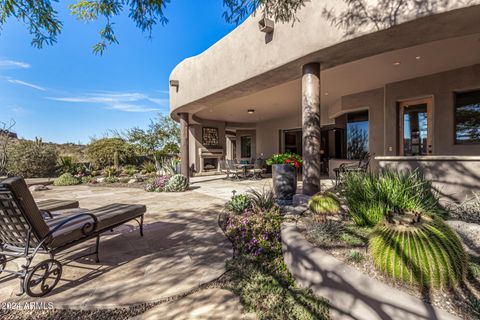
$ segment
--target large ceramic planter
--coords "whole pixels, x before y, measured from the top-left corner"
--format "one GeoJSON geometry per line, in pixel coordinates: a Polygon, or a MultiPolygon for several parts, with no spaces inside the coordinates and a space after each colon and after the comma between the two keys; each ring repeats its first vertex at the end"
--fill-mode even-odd
{"type": "Polygon", "coordinates": [[[296,169],[290,165],[284,164],[273,164],[272,167],[272,175],[274,192],[278,202],[281,203],[291,203],[296,192],[297,182],[296,169]]]}

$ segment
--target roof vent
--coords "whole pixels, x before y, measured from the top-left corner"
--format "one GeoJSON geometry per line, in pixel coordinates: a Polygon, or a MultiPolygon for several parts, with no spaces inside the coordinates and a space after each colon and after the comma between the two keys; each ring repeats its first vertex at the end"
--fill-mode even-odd
{"type": "Polygon", "coordinates": [[[273,32],[274,30],[274,21],[266,17],[263,17],[258,23],[260,31],[268,34],[273,32]]]}

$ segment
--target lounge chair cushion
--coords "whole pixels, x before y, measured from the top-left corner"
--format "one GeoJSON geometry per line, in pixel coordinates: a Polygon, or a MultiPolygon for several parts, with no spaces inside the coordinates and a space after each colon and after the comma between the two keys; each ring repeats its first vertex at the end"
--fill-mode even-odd
{"type": "MultiPolygon", "coordinates": [[[[52,212],[54,219],[48,219],[46,222],[50,230],[63,221],[75,215],[82,213],[90,213],[96,216],[98,220],[98,224],[95,231],[100,232],[107,231],[116,226],[129,221],[142,215],[147,211],[145,205],[110,204],[102,207],[91,210],[81,208],[56,211],[52,212]]],[[[73,220],[69,222],[53,234],[52,238],[47,245],[51,248],[57,248],[65,245],[71,242],[85,237],[85,235],[82,231],[82,227],[88,222],[93,222],[92,218],[88,216],[86,216],[73,220]]]]}
{"type": "Polygon", "coordinates": [[[49,229],[42,216],[23,178],[17,177],[12,177],[0,181],[0,184],[7,185],[11,190],[14,195],[17,199],[21,208],[24,212],[28,221],[35,231],[37,235],[40,239],[47,235],[49,229]]]}
{"type": "Polygon", "coordinates": [[[79,202],[74,200],[62,200],[52,199],[49,199],[45,200],[41,200],[36,202],[37,206],[38,207],[40,211],[55,211],[69,209],[78,208],[79,206],[79,202]]]}

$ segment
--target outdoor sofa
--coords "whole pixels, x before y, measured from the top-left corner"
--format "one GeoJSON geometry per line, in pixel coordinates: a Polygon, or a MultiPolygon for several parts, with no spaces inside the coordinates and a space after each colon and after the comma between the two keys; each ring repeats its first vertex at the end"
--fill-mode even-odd
{"type": "Polygon", "coordinates": [[[0,272],[7,272],[18,277],[20,281],[20,291],[18,295],[26,293],[32,297],[44,296],[53,290],[60,280],[62,272],[62,265],[54,256],[63,250],[96,237],[95,251],[87,255],[95,254],[98,263],[99,246],[101,234],[125,223],[134,220],[138,222],[141,236],[143,236],[143,223],[146,207],[142,205],[112,204],[91,210],[83,209],[72,209],[70,213],[55,215],[50,219],[44,219],[25,182],[22,178],[15,177],[0,180],[0,272]],[[21,261],[19,270],[9,270],[5,269],[8,262],[22,258],[26,261],[21,261]],[[50,258],[39,262],[32,266],[33,261],[37,254],[48,254],[50,258]]]}

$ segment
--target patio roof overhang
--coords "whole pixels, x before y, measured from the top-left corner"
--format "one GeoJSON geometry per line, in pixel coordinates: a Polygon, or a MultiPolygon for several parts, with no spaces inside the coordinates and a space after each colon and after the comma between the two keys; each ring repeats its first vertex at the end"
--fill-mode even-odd
{"type": "Polygon", "coordinates": [[[203,119],[233,121],[238,124],[255,122],[288,116],[293,112],[300,112],[301,98],[301,65],[314,61],[322,62],[322,120],[323,124],[336,113],[335,105],[342,96],[381,87],[385,84],[475,64],[480,63],[480,26],[477,22],[480,15],[479,5],[430,16],[405,23],[389,29],[342,41],[338,31],[329,26],[314,12],[301,12],[299,26],[282,26],[271,43],[260,43],[257,47],[249,41],[251,37],[259,37],[258,30],[249,30],[256,25],[256,19],[252,17],[233,32],[202,54],[184,61],[172,72],[171,79],[179,80],[179,87],[170,87],[171,115],[175,120],[179,112],[189,112],[193,121],[199,122],[203,119]],[[303,35],[299,38],[299,32],[314,29],[317,35],[303,35]],[[252,108],[256,110],[253,116],[245,111],[252,108]],[[312,36],[315,40],[316,51],[311,45],[312,36]],[[325,34],[318,34],[318,30],[326,30],[325,34]],[[245,40],[238,39],[243,35],[245,40]]]}

